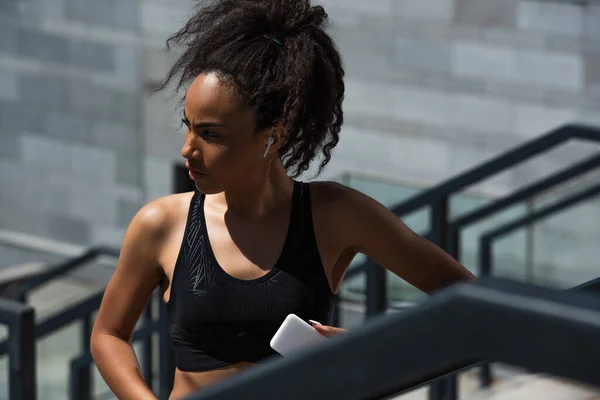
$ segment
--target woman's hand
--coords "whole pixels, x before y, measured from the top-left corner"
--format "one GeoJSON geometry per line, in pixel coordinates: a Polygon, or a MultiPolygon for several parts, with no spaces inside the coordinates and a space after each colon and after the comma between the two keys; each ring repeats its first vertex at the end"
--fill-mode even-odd
{"type": "Polygon", "coordinates": [[[330,337],[335,336],[342,333],[346,333],[347,331],[346,329],[342,328],[335,327],[323,325],[322,324],[318,322],[313,320],[308,320],[311,324],[318,332],[327,337],[330,337]]]}

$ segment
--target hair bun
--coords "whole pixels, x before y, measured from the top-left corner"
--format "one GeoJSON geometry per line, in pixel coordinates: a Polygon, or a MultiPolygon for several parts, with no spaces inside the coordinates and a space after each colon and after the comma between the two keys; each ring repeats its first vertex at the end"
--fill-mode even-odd
{"type": "Polygon", "coordinates": [[[310,7],[306,14],[304,18],[305,25],[314,25],[319,27],[327,20],[328,16],[323,7],[319,5],[310,7]]]}
{"type": "Polygon", "coordinates": [[[269,5],[270,11],[269,17],[273,26],[281,29],[282,33],[291,35],[299,33],[308,27],[319,28],[326,23],[328,16],[324,8],[320,5],[311,6],[310,0],[262,0],[269,5]]]}

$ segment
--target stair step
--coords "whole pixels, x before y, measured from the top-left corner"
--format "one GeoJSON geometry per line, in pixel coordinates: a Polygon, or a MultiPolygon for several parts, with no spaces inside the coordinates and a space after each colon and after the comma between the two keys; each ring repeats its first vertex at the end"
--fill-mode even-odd
{"type": "Polygon", "coordinates": [[[47,317],[59,311],[64,308],[88,297],[105,286],[105,282],[92,283],[86,282],[84,283],[77,279],[68,276],[61,278],[57,278],[46,284],[30,292],[28,299],[28,303],[34,307],[36,314],[36,319],[39,320],[47,317]]]}
{"type": "Polygon", "coordinates": [[[30,262],[11,266],[0,269],[0,285],[5,285],[10,283],[16,281],[33,277],[47,270],[47,263],[41,262],[30,262]]]}

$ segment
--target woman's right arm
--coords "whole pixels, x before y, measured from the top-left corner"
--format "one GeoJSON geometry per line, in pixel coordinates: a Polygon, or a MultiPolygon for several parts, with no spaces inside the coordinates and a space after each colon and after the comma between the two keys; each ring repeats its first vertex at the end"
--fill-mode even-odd
{"type": "Polygon", "coordinates": [[[155,288],[160,284],[160,267],[158,262],[160,249],[165,237],[168,224],[166,215],[162,210],[159,203],[155,201],[142,208],[132,220],[125,234],[117,267],[106,289],[94,326],[91,339],[91,353],[101,375],[115,395],[122,400],[157,400],[141,375],[139,364],[133,349],[131,338],[136,325],[155,288]]]}

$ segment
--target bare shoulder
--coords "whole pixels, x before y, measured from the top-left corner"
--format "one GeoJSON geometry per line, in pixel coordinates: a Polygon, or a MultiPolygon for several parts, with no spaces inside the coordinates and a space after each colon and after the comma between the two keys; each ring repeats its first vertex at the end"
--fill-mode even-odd
{"type": "Polygon", "coordinates": [[[370,240],[375,238],[374,233],[379,236],[381,221],[389,211],[382,205],[373,199],[356,190],[335,182],[324,181],[310,183],[311,195],[311,205],[313,217],[313,225],[323,264],[328,275],[332,289],[338,290],[346,270],[357,253],[365,253],[368,246],[365,239],[370,240]],[[373,223],[379,225],[374,227],[373,223]]]}
{"type": "Polygon", "coordinates": [[[343,218],[352,215],[357,212],[378,209],[388,210],[383,205],[370,197],[354,189],[336,182],[328,181],[319,181],[310,183],[312,204],[313,208],[320,212],[326,213],[332,217],[337,218],[343,218]]]}
{"type": "Polygon", "coordinates": [[[163,280],[160,263],[160,254],[174,227],[181,217],[183,209],[187,208],[186,204],[191,200],[192,192],[166,196],[150,202],[139,210],[130,223],[125,235],[121,248],[118,264],[106,289],[94,328],[95,332],[105,332],[130,341],[134,329],[137,322],[155,288],[159,286],[163,280]]]}
{"type": "MultiPolygon", "coordinates": [[[[134,271],[145,277],[147,273],[152,272],[151,280],[160,275],[160,261],[163,254],[178,227],[185,223],[188,208],[193,193],[184,193],[165,196],[152,201],[142,207],[133,218],[126,231],[121,248],[121,253],[115,276],[119,276],[120,271],[126,271],[131,276],[135,275],[134,271]],[[159,271],[158,275],[153,273],[159,271]]],[[[122,282],[118,278],[116,282],[122,282]]]]}
{"type": "Polygon", "coordinates": [[[402,240],[413,234],[390,210],[378,201],[359,191],[335,182],[322,181],[311,184],[311,195],[312,205],[316,218],[313,218],[322,231],[329,235],[336,236],[337,247],[345,251],[351,250],[367,254],[374,241],[379,243],[393,235],[398,240],[402,240]]]}
{"type": "Polygon", "coordinates": [[[368,234],[366,230],[365,221],[381,220],[381,218],[390,218],[390,212],[386,207],[370,197],[356,190],[336,182],[324,181],[310,183],[311,193],[311,204],[313,212],[313,221],[318,235],[322,237],[332,237],[328,244],[334,248],[336,252],[343,252],[352,250],[356,252],[361,251],[362,247],[359,239],[368,234]]]}
{"type": "Polygon", "coordinates": [[[135,234],[143,235],[148,238],[160,239],[166,237],[169,233],[172,227],[186,218],[187,213],[193,192],[168,195],[154,200],[143,206],[137,213],[131,222],[129,230],[133,229],[135,234]]]}

